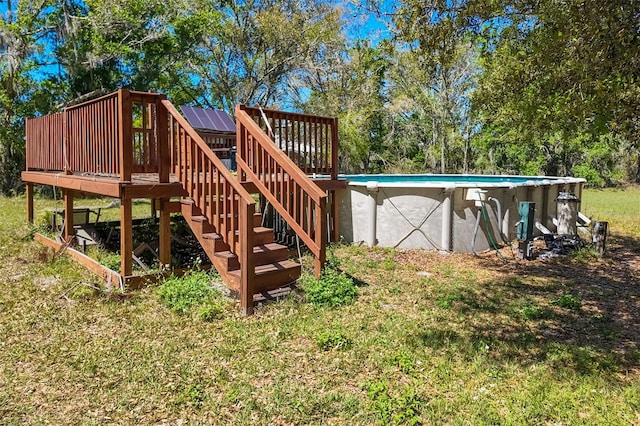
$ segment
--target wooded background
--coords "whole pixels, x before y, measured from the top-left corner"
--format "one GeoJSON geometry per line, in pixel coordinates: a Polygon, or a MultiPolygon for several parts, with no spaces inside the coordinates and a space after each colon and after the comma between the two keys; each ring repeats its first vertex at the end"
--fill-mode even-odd
{"type": "Polygon", "coordinates": [[[0,192],[21,192],[20,172],[25,167],[24,118],[55,112],[80,95],[97,90],[108,92],[121,88],[166,93],[174,103],[232,110],[237,103],[339,116],[341,172],[468,173],[584,176],[592,186],[640,182],[639,120],[640,90],[640,0],[596,0],[574,1],[540,0],[412,0],[351,3],[316,0],[35,0],[27,1],[1,0],[0,9],[0,192]]]}

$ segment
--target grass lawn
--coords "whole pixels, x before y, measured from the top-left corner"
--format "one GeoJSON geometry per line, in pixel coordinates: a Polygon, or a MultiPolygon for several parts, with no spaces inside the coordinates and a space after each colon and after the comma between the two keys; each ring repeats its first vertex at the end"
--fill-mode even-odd
{"type": "Polygon", "coordinates": [[[51,252],[29,238],[24,198],[0,198],[0,424],[50,423],[59,424],[176,424],[187,423],[240,424],[563,424],[640,424],[640,214],[640,188],[584,191],[582,209],[589,216],[610,222],[609,252],[603,260],[583,257],[502,263],[495,253],[487,252],[480,256],[346,246],[335,247],[328,257],[359,284],[357,299],[350,305],[328,308],[306,303],[302,292],[258,308],[254,317],[242,318],[233,302],[222,298],[214,319],[205,322],[198,314],[181,315],[164,306],[158,286],[124,295],[95,290],[104,284],[63,256],[54,259],[51,252]]]}

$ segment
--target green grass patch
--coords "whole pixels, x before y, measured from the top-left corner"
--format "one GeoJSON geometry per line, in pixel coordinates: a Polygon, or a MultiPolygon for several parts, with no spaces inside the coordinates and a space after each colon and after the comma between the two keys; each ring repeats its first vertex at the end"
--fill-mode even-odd
{"type": "Polygon", "coordinates": [[[556,306],[567,309],[572,310],[580,310],[582,305],[580,297],[569,293],[566,293],[553,299],[551,303],[556,306]]]}
{"type": "Polygon", "coordinates": [[[308,273],[300,278],[300,284],[304,291],[308,301],[312,304],[317,306],[336,307],[351,304],[357,296],[358,292],[357,288],[352,279],[344,273],[331,268],[325,268],[322,272],[321,278],[317,279],[308,273]]]}
{"type": "Polygon", "coordinates": [[[219,291],[215,290],[212,286],[213,277],[206,271],[196,270],[179,277],[172,276],[163,281],[158,288],[158,292],[161,302],[172,311],[176,313],[187,315],[191,314],[193,309],[198,308],[198,317],[205,321],[211,321],[222,316],[223,309],[220,303],[221,295],[219,291]]]}
{"type": "Polygon", "coordinates": [[[414,425],[421,424],[422,420],[420,416],[422,409],[422,402],[416,393],[415,389],[411,386],[407,386],[395,392],[391,390],[389,384],[385,381],[375,380],[368,383],[366,387],[367,395],[370,399],[372,408],[375,412],[376,420],[385,425],[394,424],[403,424],[414,425]]]}
{"type": "Polygon", "coordinates": [[[544,307],[529,301],[524,302],[519,304],[514,307],[514,311],[517,316],[523,320],[528,321],[535,321],[547,318],[551,315],[548,309],[544,307]]]}
{"type": "Polygon", "coordinates": [[[337,350],[346,350],[350,349],[352,345],[352,341],[346,334],[343,330],[339,329],[329,329],[331,330],[326,330],[320,333],[316,340],[317,345],[322,351],[337,350]]]}
{"type": "MultiPolygon", "coordinates": [[[[200,271],[174,281],[172,293],[178,315],[160,298],[160,284],[126,294],[104,291],[104,283],[64,255],[54,257],[52,251],[29,239],[24,198],[0,198],[0,423],[7,424],[558,424],[636,424],[640,414],[640,333],[634,325],[640,322],[640,289],[633,284],[640,265],[636,202],[640,190],[585,190],[581,210],[596,219],[609,221],[609,252],[602,259],[585,263],[561,260],[501,263],[497,258],[467,255],[335,245],[327,253],[332,269],[318,286],[320,307],[309,299],[305,279],[300,284],[302,292],[257,306],[254,317],[240,316],[237,303],[210,290],[213,279],[200,271]],[[344,278],[354,283],[344,287],[330,283],[344,278]]],[[[134,205],[141,215],[149,212],[148,202],[134,205]]],[[[107,204],[109,200],[87,199],[85,205],[107,204]]],[[[37,198],[37,208],[56,203],[37,198]]],[[[304,266],[309,269],[313,259],[304,257],[304,266]]],[[[103,211],[117,217],[117,207],[103,211]]]]}
{"type": "Polygon", "coordinates": [[[594,247],[589,246],[585,247],[581,247],[571,252],[571,258],[575,261],[579,263],[585,264],[598,261],[601,257],[595,249],[594,247]]]}
{"type": "Polygon", "coordinates": [[[638,238],[638,207],[640,204],[640,189],[637,187],[626,187],[628,188],[596,189],[585,189],[582,195],[581,206],[581,211],[593,220],[604,221],[609,222],[609,231],[611,234],[638,238]]]}

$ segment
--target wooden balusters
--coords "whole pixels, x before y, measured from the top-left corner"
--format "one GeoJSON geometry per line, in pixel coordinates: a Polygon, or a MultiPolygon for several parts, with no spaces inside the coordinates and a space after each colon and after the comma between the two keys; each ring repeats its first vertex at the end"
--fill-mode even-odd
{"type": "MultiPolygon", "coordinates": [[[[297,115],[297,124],[285,127],[283,131],[271,129],[274,135],[293,134],[298,139],[294,143],[277,146],[274,142],[263,130],[266,125],[262,113],[252,110],[246,111],[244,107],[238,106],[236,110],[237,131],[240,156],[238,160],[239,175],[250,178],[269,202],[281,215],[315,255],[317,264],[316,272],[318,276],[325,258],[326,232],[326,194],[314,183],[307,176],[300,166],[308,172],[313,167],[296,162],[285,153],[285,146],[294,146],[293,151],[301,149],[305,144],[301,142],[305,133],[314,133],[302,129],[300,117],[306,120],[309,116],[297,115]],[[264,127],[260,127],[253,117],[261,121],[264,127]],[[286,184],[287,192],[281,190],[286,184]]],[[[280,120],[281,116],[274,113],[269,121],[270,126],[279,125],[285,121],[280,120]]]]}

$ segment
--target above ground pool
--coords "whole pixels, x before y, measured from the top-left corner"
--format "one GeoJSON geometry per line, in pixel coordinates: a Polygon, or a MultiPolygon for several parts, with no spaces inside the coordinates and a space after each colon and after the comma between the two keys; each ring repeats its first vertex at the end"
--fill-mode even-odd
{"type": "Polygon", "coordinates": [[[337,198],[339,205],[339,232],[343,241],[353,243],[363,242],[369,245],[400,248],[421,248],[445,251],[467,252],[485,250],[491,247],[491,240],[501,243],[513,240],[516,235],[516,224],[519,220],[518,207],[520,201],[535,202],[536,233],[542,233],[541,229],[555,230],[556,198],[560,192],[573,192],[580,200],[585,179],[568,177],[487,175],[340,175],[348,181],[347,189],[338,191],[337,198]]]}

